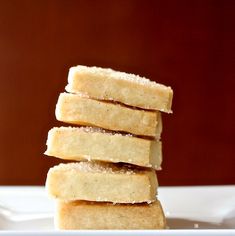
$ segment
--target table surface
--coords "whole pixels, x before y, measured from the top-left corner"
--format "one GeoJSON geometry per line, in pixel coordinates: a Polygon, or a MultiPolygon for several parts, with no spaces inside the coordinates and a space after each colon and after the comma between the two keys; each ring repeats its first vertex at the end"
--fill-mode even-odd
{"type": "MultiPolygon", "coordinates": [[[[158,196],[163,206],[167,219],[169,230],[159,231],[143,231],[145,235],[150,235],[154,234],[163,235],[181,235],[186,230],[190,229],[190,234],[195,235],[203,235],[203,231],[208,235],[214,235],[215,232],[235,234],[235,186],[200,186],[196,187],[160,187],[158,196]]],[[[25,186],[14,187],[10,186],[2,186],[0,189],[0,224],[1,234],[6,234],[11,235],[25,233],[39,233],[43,235],[58,233],[62,233],[65,231],[54,231],[53,222],[54,200],[48,198],[44,187],[32,186],[25,187],[25,186]]],[[[105,234],[105,233],[115,235],[117,231],[92,231],[76,231],[76,234],[94,235],[105,234]]],[[[120,233],[124,235],[132,235],[132,231],[121,231],[120,233]]],[[[139,231],[134,233],[137,235],[142,231],[139,231]]],[[[70,230],[69,233],[74,234],[70,230]]]]}

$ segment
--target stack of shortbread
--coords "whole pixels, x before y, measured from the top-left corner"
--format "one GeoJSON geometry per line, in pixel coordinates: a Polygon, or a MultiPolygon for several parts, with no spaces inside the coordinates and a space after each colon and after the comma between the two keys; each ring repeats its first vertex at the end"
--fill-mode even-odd
{"type": "Polygon", "coordinates": [[[173,93],[172,89],[136,75],[95,67],[78,66],[70,68],[66,89],[67,93],[60,94],[56,108],[56,116],[57,120],[74,125],[74,127],[62,127],[50,129],[48,136],[46,154],[63,159],[76,161],[76,162],[58,165],[49,170],[46,183],[48,193],[58,200],[56,212],[55,223],[58,229],[162,229],[166,226],[164,214],[160,203],[156,197],[158,184],[156,170],[161,169],[162,155],[162,145],[160,139],[162,124],[160,111],[170,113],[173,93]]]}

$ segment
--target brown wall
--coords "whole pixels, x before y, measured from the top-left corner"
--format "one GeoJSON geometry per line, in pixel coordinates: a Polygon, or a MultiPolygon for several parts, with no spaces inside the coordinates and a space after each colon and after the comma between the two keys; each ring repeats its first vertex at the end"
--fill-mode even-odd
{"type": "Polygon", "coordinates": [[[63,91],[66,81],[69,67],[78,64],[102,66],[139,74],[170,86],[174,89],[173,115],[164,115],[164,161],[163,170],[159,175],[160,185],[213,184],[235,184],[234,136],[235,132],[234,115],[234,89],[235,85],[234,66],[234,19],[235,1],[138,1],[134,0],[106,1],[24,1],[0,0],[0,151],[0,184],[43,184],[49,167],[59,162],[52,158],[48,158],[43,155],[48,129],[61,123],[55,121],[54,111],[59,92],[63,91]]]}

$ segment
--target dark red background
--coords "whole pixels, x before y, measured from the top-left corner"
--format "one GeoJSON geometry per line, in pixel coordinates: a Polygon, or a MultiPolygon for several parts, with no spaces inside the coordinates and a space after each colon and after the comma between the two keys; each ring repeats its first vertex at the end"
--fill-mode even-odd
{"type": "Polygon", "coordinates": [[[60,123],[55,121],[54,111],[59,92],[63,91],[66,81],[69,67],[79,64],[102,66],[139,74],[170,86],[174,89],[173,115],[164,115],[164,130],[163,134],[164,150],[164,159],[163,170],[159,175],[160,185],[235,184],[234,132],[235,134],[234,109],[235,100],[234,91],[235,84],[234,63],[234,27],[235,1],[139,1],[135,0],[105,1],[24,1],[0,0],[0,151],[0,184],[43,184],[48,168],[60,161],[43,156],[48,129],[60,123]]]}

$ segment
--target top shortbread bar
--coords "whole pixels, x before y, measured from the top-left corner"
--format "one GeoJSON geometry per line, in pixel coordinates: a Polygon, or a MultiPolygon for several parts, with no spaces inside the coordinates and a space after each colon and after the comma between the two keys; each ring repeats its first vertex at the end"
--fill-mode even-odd
{"type": "Polygon", "coordinates": [[[95,99],[116,101],[127,105],[142,108],[144,109],[157,110],[168,113],[171,113],[171,107],[173,95],[173,92],[171,88],[155,82],[149,80],[149,79],[132,74],[112,70],[112,69],[96,67],[89,67],[80,65],[75,67],[70,68],[68,78],[68,84],[66,87],[66,91],[72,93],[80,93],[88,96],[95,99]]]}

